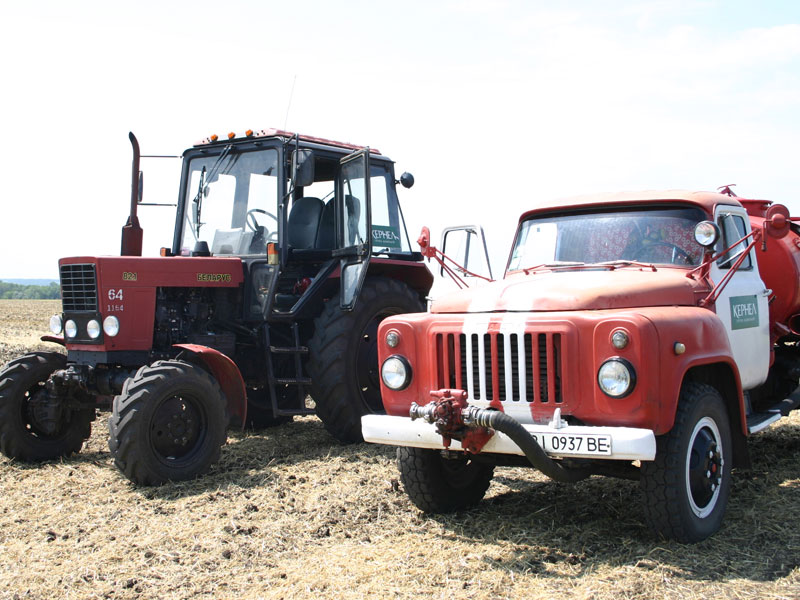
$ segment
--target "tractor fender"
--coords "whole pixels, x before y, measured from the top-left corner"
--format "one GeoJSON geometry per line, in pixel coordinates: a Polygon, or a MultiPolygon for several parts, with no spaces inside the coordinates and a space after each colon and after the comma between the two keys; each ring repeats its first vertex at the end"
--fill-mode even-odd
{"type": "Polygon", "coordinates": [[[176,344],[173,346],[190,352],[199,359],[202,363],[212,374],[218,382],[227,401],[227,410],[233,421],[240,422],[244,425],[246,421],[247,405],[247,396],[245,383],[237,366],[228,356],[210,347],[194,344],[176,344]]]}

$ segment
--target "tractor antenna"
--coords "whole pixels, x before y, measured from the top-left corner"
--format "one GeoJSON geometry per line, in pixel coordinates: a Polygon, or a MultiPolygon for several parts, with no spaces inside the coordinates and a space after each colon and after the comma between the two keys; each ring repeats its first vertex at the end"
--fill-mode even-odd
{"type": "Polygon", "coordinates": [[[287,107],[283,129],[285,131],[287,126],[288,120],[289,111],[290,109],[293,96],[293,93],[297,77],[295,73],[293,81],[291,88],[290,95],[287,107]]]}

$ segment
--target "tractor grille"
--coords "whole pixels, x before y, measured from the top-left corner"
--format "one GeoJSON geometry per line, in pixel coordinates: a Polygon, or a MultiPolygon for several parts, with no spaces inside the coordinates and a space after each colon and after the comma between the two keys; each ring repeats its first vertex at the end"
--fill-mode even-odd
{"type": "Polygon", "coordinates": [[[96,272],[94,264],[69,264],[60,266],[61,289],[63,312],[70,312],[91,311],[95,313],[98,309],[96,272]]]}
{"type": "Polygon", "coordinates": [[[438,388],[466,389],[470,399],[507,402],[549,403],[559,404],[563,401],[562,388],[562,333],[539,333],[510,334],[496,333],[474,334],[436,334],[436,347],[438,388]]]}

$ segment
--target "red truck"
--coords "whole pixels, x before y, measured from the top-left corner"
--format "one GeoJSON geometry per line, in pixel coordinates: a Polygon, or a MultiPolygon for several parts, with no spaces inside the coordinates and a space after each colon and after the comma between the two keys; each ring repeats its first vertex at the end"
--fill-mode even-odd
{"type": "Polygon", "coordinates": [[[389,316],[379,327],[378,344],[382,397],[387,414],[362,417],[362,434],[367,441],[398,446],[398,463],[405,490],[420,509],[431,512],[456,510],[479,503],[488,488],[496,466],[533,466],[555,480],[572,482],[597,474],[640,480],[645,519],[656,533],[683,542],[697,542],[716,532],[721,525],[730,491],[732,468],[749,466],[747,438],[800,406],[800,284],[800,227],[781,204],[739,198],[727,187],[720,193],[677,191],[605,194],[573,198],[521,216],[503,280],[451,294],[433,302],[430,313],[389,316]]]}

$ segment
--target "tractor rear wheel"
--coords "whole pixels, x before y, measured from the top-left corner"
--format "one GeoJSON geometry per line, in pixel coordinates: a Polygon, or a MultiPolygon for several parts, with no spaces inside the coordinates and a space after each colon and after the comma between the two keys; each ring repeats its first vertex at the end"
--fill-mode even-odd
{"type": "Polygon", "coordinates": [[[134,377],[126,380],[121,394],[114,398],[112,415],[109,419],[109,448],[119,469],[136,485],[158,485],[170,480],[175,481],[191,479],[205,472],[219,459],[220,447],[226,442],[226,404],[220,388],[214,378],[198,366],[178,360],[167,360],[140,368],[134,377]]]}
{"type": "Polygon", "coordinates": [[[95,415],[94,409],[84,408],[74,410],[64,406],[56,409],[57,419],[53,424],[54,409],[49,404],[48,392],[45,385],[52,373],[66,367],[66,357],[60,353],[50,352],[35,352],[11,361],[0,372],[0,451],[9,458],[25,462],[35,462],[65,457],[80,451],[84,441],[90,437],[91,423],[95,415]]]}
{"type": "Polygon", "coordinates": [[[380,390],[380,378],[377,354],[377,326],[384,318],[397,314],[423,311],[424,307],[418,294],[402,282],[384,277],[373,277],[365,280],[353,311],[342,311],[335,300],[330,300],[314,323],[314,334],[309,343],[310,359],[308,367],[312,382],[312,396],[315,400],[317,413],[327,430],[340,441],[347,443],[362,441],[360,418],[364,415],[384,413],[380,390]]]}

